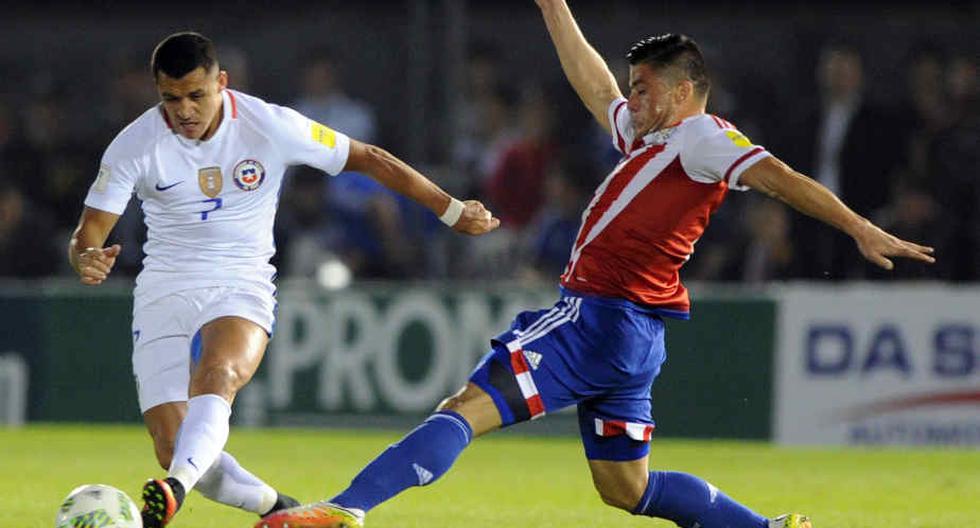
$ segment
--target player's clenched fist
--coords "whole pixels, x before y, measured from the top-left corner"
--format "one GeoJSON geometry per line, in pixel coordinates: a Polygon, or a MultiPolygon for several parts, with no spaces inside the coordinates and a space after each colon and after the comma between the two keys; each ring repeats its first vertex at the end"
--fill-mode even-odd
{"type": "Polygon", "coordinates": [[[87,248],[79,253],[78,257],[76,270],[80,277],[80,281],[84,284],[91,285],[97,285],[102,283],[108,276],[121,249],[120,245],[117,244],[107,248],[87,248]]]}
{"type": "Polygon", "coordinates": [[[473,235],[478,235],[486,233],[495,229],[500,225],[500,220],[494,217],[490,211],[486,209],[481,202],[474,200],[467,200],[463,202],[464,208],[458,220],[452,227],[455,231],[466,234],[473,235]]]}

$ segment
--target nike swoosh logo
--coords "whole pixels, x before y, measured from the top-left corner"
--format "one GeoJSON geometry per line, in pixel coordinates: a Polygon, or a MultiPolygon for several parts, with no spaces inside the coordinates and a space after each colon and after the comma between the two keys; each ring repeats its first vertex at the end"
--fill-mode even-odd
{"type": "Polygon", "coordinates": [[[161,186],[159,182],[155,185],[155,189],[158,191],[165,191],[178,185],[184,182],[182,181],[178,181],[178,182],[165,186],[161,186]]]}
{"type": "Polygon", "coordinates": [[[199,469],[195,463],[193,461],[191,457],[189,457],[188,459],[187,457],[187,462],[191,465],[197,470],[199,470],[199,469]]]}

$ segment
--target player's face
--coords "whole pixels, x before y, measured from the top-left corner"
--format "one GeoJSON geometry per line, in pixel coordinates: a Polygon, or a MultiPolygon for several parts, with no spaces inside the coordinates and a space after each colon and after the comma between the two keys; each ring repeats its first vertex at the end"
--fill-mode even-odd
{"type": "Polygon", "coordinates": [[[674,118],[676,106],[675,99],[676,82],[662,72],[654,69],[647,64],[630,65],[630,89],[627,107],[631,115],[637,138],[660,129],[674,122],[674,118]]]}
{"type": "Polygon", "coordinates": [[[163,102],[163,108],[176,132],[189,139],[199,140],[211,138],[221,121],[222,97],[221,93],[227,85],[227,74],[215,67],[208,71],[201,66],[178,79],[171,78],[161,71],[157,76],[156,83],[158,91],[163,102]]]}

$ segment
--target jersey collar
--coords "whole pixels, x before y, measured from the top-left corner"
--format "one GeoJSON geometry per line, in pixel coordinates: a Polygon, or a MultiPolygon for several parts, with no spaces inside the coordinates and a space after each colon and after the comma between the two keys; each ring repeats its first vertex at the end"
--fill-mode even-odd
{"type": "Polygon", "coordinates": [[[696,114],[651,133],[646,134],[642,139],[643,143],[647,145],[658,145],[665,144],[681,125],[705,114],[696,114]]]}

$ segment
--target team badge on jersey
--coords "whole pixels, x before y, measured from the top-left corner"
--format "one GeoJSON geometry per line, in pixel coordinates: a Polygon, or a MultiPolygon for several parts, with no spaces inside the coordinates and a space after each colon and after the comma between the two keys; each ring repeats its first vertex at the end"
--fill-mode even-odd
{"type": "Polygon", "coordinates": [[[235,166],[234,171],[233,179],[236,185],[244,191],[252,191],[258,189],[263,182],[265,177],[265,169],[258,161],[252,160],[245,160],[240,162],[235,166]]]}
{"type": "Polygon", "coordinates": [[[219,194],[222,189],[223,183],[222,173],[220,167],[208,167],[199,169],[198,175],[199,187],[203,194],[210,198],[214,198],[219,194]]]}

